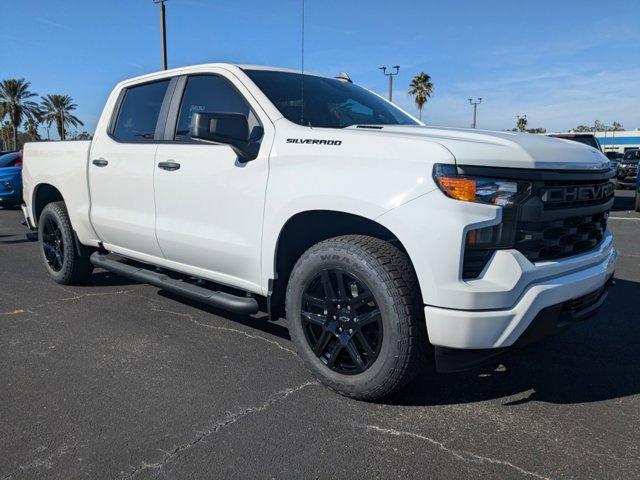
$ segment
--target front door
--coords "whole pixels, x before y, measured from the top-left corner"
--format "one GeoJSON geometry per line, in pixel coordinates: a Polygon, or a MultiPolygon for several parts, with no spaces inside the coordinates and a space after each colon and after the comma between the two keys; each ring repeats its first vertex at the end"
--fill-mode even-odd
{"type": "Polygon", "coordinates": [[[174,94],[175,103],[170,110],[176,110],[175,118],[167,121],[168,131],[173,121],[175,127],[170,133],[170,139],[159,146],[156,155],[155,181],[156,233],[160,247],[166,259],[193,268],[193,274],[255,292],[259,288],[261,268],[261,237],[265,195],[268,173],[268,157],[273,129],[257,105],[251,106],[247,100],[248,93],[243,85],[234,77],[227,77],[221,74],[191,75],[179,83],[174,94]],[[253,161],[242,163],[230,146],[193,141],[188,134],[192,115],[197,112],[217,112],[240,113],[247,115],[250,128],[263,126],[264,130],[259,156],[253,161]]]}

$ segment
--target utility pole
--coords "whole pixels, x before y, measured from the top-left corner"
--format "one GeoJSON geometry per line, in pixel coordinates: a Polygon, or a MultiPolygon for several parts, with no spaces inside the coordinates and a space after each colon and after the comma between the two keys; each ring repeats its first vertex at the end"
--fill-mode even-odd
{"type": "Polygon", "coordinates": [[[161,51],[163,71],[167,69],[167,62],[166,39],[166,31],[165,8],[165,0],[153,0],[155,3],[160,5],[160,20],[161,42],[161,51]]]}
{"type": "Polygon", "coordinates": [[[395,70],[395,72],[391,72],[387,73],[387,66],[382,66],[378,69],[382,70],[383,74],[388,77],[389,81],[389,85],[388,98],[391,103],[392,99],[393,79],[393,76],[397,75],[399,71],[400,65],[396,65],[390,68],[396,69],[395,70]]]}
{"type": "Polygon", "coordinates": [[[469,103],[473,106],[473,122],[471,126],[475,129],[476,128],[477,118],[477,106],[482,103],[482,99],[483,98],[479,97],[475,101],[471,98],[468,99],[469,103]]]}

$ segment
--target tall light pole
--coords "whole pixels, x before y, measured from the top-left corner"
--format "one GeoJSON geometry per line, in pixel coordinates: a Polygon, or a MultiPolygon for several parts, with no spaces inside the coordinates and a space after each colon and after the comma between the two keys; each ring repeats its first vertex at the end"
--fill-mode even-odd
{"type": "Polygon", "coordinates": [[[391,68],[395,69],[395,72],[387,72],[387,66],[382,66],[378,69],[382,70],[383,74],[388,77],[389,81],[389,87],[388,96],[390,103],[392,100],[393,78],[393,76],[397,75],[399,71],[400,65],[396,65],[392,67],[391,68]]]}
{"type": "Polygon", "coordinates": [[[166,32],[165,9],[165,0],[153,0],[155,3],[160,5],[160,20],[161,40],[161,44],[162,52],[161,50],[162,60],[162,65],[164,70],[168,69],[167,64],[166,37],[166,32]]]}
{"type": "Polygon", "coordinates": [[[478,97],[475,101],[471,98],[468,99],[469,103],[473,106],[473,122],[471,126],[475,129],[476,128],[477,118],[477,106],[482,103],[482,98],[478,97]]]}

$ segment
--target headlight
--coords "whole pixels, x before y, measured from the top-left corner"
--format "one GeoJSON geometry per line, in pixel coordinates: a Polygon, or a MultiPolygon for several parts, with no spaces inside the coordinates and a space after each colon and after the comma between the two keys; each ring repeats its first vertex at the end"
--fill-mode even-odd
{"type": "Polygon", "coordinates": [[[476,202],[504,206],[511,204],[519,197],[530,189],[530,184],[506,179],[502,179],[466,176],[458,174],[456,167],[452,165],[435,164],[434,169],[434,178],[441,191],[450,197],[458,200],[476,202]]]}

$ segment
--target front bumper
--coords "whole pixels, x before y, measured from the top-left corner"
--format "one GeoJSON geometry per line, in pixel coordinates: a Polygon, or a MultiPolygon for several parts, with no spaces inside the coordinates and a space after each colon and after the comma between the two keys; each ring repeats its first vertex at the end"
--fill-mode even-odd
{"type": "MultiPolygon", "coordinates": [[[[513,305],[505,309],[472,310],[462,310],[430,306],[425,306],[425,314],[430,342],[436,346],[460,349],[483,349],[508,347],[513,345],[543,309],[586,295],[604,286],[613,274],[617,252],[608,242],[609,246],[598,262],[570,272],[533,281],[526,286],[513,305]]],[[[564,263],[568,260],[553,263],[564,263]]]]}
{"type": "Polygon", "coordinates": [[[3,205],[14,205],[20,202],[21,198],[22,197],[18,194],[14,195],[12,195],[0,196],[0,206],[3,205]]]}
{"type": "Polygon", "coordinates": [[[542,309],[512,346],[500,348],[482,349],[460,349],[444,347],[435,347],[436,370],[441,373],[452,373],[468,370],[492,361],[505,354],[544,338],[558,333],[577,323],[588,319],[597,314],[604,303],[607,296],[607,287],[614,283],[612,275],[603,286],[592,292],[577,298],[542,309]]]}

